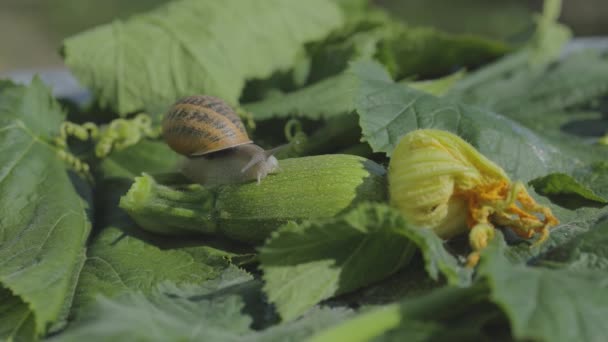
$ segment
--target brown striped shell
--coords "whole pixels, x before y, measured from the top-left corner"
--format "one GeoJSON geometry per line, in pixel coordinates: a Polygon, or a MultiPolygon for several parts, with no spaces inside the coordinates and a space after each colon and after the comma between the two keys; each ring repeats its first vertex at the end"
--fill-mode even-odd
{"type": "Polygon", "coordinates": [[[198,156],[253,142],[249,138],[242,122],[233,109],[220,99],[212,96],[202,95],[196,95],[183,98],[176,102],[167,113],[162,124],[163,137],[169,146],[178,153],[188,156],[198,156]]]}

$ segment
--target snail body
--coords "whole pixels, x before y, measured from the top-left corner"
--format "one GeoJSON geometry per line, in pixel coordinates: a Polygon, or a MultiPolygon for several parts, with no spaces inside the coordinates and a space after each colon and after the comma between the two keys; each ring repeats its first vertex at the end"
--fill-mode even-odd
{"type": "Polygon", "coordinates": [[[278,161],[273,155],[278,149],[265,150],[251,141],[239,116],[224,102],[219,98],[203,95],[196,95],[183,98],[174,104],[164,118],[162,125],[163,137],[168,145],[176,152],[187,157],[180,163],[180,171],[191,180],[204,185],[214,185],[238,183],[254,180],[260,181],[269,174],[278,170],[278,161]]]}

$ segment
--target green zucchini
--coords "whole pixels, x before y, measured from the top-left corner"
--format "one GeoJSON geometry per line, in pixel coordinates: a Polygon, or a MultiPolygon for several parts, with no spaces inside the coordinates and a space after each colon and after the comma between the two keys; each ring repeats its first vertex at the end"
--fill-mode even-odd
{"type": "Polygon", "coordinates": [[[146,174],[136,178],[128,193],[121,198],[120,205],[143,229],[159,234],[174,235],[197,234],[214,234],[253,244],[261,242],[280,226],[289,221],[334,217],[352,208],[362,202],[378,202],[387,200],[385,169],[372,161],[353,155],[323,155],[317,156],[280,160],[280,171],[267,177],[259,184],[254,182],[205,188],[199,185],[171,186],[160,184],[151,176],[146,174]]]}

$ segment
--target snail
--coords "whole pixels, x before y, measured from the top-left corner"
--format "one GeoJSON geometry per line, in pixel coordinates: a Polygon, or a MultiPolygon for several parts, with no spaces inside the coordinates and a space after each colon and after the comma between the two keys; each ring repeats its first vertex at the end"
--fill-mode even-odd
{"type": "Polygon", "coordinates": [[[180,170],[186,177],[195,182],[205,185],[214,185],[238,183],[254,180],[258,183],[269,174],[279,170],[278,160],[273,155],[284,146],[269,150],[265,150],[250,139],[241,120],[231,107],[219,98],[205,95],[197,95],[182,98],[173,105],[165,116],[162,123],[162,134],[165,141],[174,151],[186,157],[180,165],[180,170]]]}

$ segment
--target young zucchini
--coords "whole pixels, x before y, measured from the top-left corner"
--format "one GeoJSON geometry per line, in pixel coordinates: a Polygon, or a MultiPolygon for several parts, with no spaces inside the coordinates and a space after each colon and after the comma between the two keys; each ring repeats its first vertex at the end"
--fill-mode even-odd
{"type": "Polygon", "coordinates": [[[365,158],[349,155],[323,155],[282,160],[279,173],[270,175],[259,185],[254,182],[205,188],[199,185],[190,185],[180,188],[159,184],[150,176],[145,174],[137,178],[126,195],[121,198],[120,205],[143,229],[160,234],[174,235],[195,234],[218,234],[233,239],[249,243],[260,243],[273,231],[286,222],[317,218],[333,217],[344,212],[362,202],[387,201],[385,168],[365,158]]]}

